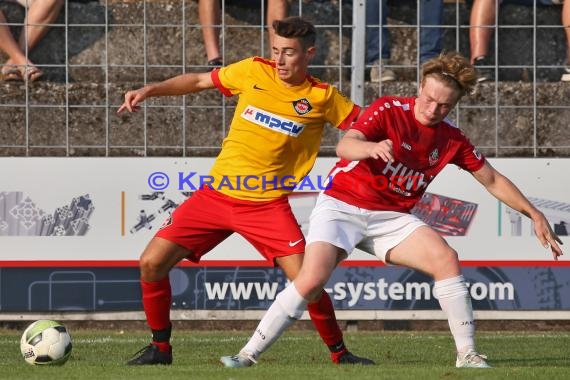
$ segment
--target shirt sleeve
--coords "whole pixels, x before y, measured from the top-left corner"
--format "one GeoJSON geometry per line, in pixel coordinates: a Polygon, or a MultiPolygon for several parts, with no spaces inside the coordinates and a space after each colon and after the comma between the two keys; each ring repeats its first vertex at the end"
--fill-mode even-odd
{"type": "Polygon", "coordinates": [[[362,115],[356,121],[351,128],[359,131],[364,134],[368,141],[380,141],[384,139],[386,135],[383,125],[385,121],[381,120],[384,113],[377,111],[381,105],[386,101],[382,98],[378,98],[366,108],[362,115]]]}
{"type": "Polygon", "coordinates": [[[484,164],[486,160],[484,156],[470,141],[467,137],[460,132],[459,144],[460,144],[459,148],[452,162],[461,168],[470,172],[474,172],[480,169],[484,164]]]}
{"type": "Polygon", "coordinates": [[[325,112],[326,120],[338,128],[344,130],[348,129],[356,119],[359,113],[361,108],[340,92],[335,87],[331,86],[332,94],[329,99],[325,112]]]}
{"type": "Polygon", "coordinates": [[[253,57],[251,57],[223,67],[218,70],[212,71],[212,80],[221,93],[227,96],[231,96],[240,94],[248,77],[251,68],[253,63],[253,57]]]}

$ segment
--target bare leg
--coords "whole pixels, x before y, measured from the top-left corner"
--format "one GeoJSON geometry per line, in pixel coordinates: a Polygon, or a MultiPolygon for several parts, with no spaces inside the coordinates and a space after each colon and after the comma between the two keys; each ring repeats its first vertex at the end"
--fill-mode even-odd
{"type": "Polygon", "coordinates": [[[25,65],[26,61],[26,58],[23,52],[14,38],[8,26],[3,24],[7,23],[5,16],[0,9],[0,49],[8,55],[8,59],[3,67],[2,72],[4,74],[12,68],[13,69],[10,65],[15,65],[20,64],[25,65]]]}
{"type": "Polygon", "coordinates": [[[144,281],[158,281],[168,276],[169,271],[179,262],[192,253],[189,250],[165,239],[158,237],[153,237],[141,255],[140,260],[141,279],[144,281]]]}
{"type": "Polygon", "coordinates": [[[434,278],[434,292],[444,313],[447,317],[451,332],[455,341],[458,357],[457,366],[464,367],[476,367],[483,368],[488,367],[484,357],[476,353],[474,336],[475,330],[471,301],[465,281],[462,275],[457,254],[438,233],[426,226],[417,229],[403,241],[387,253],[386,260],[392,264],[401,265],[424,272],[434,278]]]}
{"type": "Polygon", "coordinates": [[[154,237],[148,244],[140,258],[141,277],[140,282],[142,293],[142,303],[148,325],[152,332],[152,344],[140,351],[126,364],[131,365],[172,364],[172,349],[170,343],[172,328],[170,316],[170,311],[172,300],[172,292],[168,274],[173,266],[192,252],[172,242],[159,237],[154,237]]]}
{"type": "Polygon", "coordinates": [[[199,17],[202,28],[202,32],[207,58],[208,62],[209,61],[222,57],[220,50],[219,40],[221,24],[221,10],[218,3],[218,0],[199,0],[199,17]]]}
{"type": "Polygon", "coordinates": [[[27,18],[25,22],[26,30],[22,30],[19,41],[20,47],[24,52],[27,45],[28,51],[31,51],[44,36],[48,31],[52,23],[57,19],[65,0],[36,0],[34,1],[29,1],[29,8],[27,14],[27,18]]]}
{"type": "MultiPolygon", "coordinates": [[[[342,251],[328,243],[320,242],[314,242],[307,247],[307,253],[303,260],[302,255],[294,255],[280,258],[278,262],[290,280],[295,277],[294,282],[281,292],[263,317],[250,340],[242,350],[249,357],[254,359],[269,348],[289,326],[302,315],[303,311],[308,305],[308,301],[317,297],[328,297],[327,293],[322,291],[323,288],[337,264],[345,255],[342,251]],[[302,290],[297,288],[298,281],[301,285],[302,290]],[[300,269],[301,259],[303,264],[300,269]]],[[[334,309],[327,311],[333,314],[328,321],[322,320],[318,323],[311,317],[319,333],[328,346],[333,345],[337,342],[327,342],[322,332],[323,323],[330,323],[336,326],[338,343],[345,345],[342,341],[342,334],[334,317],[334,309]]]]}
{"type": "Polygon", "coordinates": [[[6,62],[6,66],[17,66],[21,73],[22,79],[34,81],[44,74],[28,59],[26,52],[30,52],[45,35],[58,16],[64,3],[64,0],[29,0],[27,14],[23,29],[19,37],[18,45],[18,49],[14,49],[12,37],[4,39],[4,35],[5,31],[0,31],[1,48],[7,52],[9,58],[6,62]]]}
{"type": "Polygon", "coordinates": [[[471,63],[474,63],[476,58],[488,55],[489,42],[494,29],[492,28],[495,24],[496,16],[496,0],[475,0],[470,14],[470,26],[469,33],[470,37],[471,63]]]}

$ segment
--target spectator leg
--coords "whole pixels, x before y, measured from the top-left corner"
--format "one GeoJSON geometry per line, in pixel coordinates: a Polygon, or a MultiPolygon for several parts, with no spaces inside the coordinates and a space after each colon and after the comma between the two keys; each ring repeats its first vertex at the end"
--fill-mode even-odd
{"type": "Polygon", "coordinates": [[[420,55],[420,64],[439,55],[442,48],[442,38],[443,32],[441,28],[435,27],[442,24],[443,16],[443,0],[420,0],[420,23],[422,26],[420,30],[420,41],[419,45],[420,55]],[[427,28],[423,26],[427,24],[427,28]]]}
{"type": "Polygon", "coordinates": [[[199,18],[202,28],[202,33],[208,62],[218,59],[222,60],[222,54],[221,54],[219,41],[221,26],[221,11],[218,0],[199,0],[199,18]]]}
{"type": "Polygon", "coordinates": [[[48,31],[52,23],[57,19],[65,0],[36,0],[28,2],[29,6],[25,22],[26,27],[20,35],[19,44],[22,51],[26,51],[27,46],[28,52],[32,50],[48,31]]]}
{"type": "Polygon", "coordinates": [[[470,28],[469,33],[470,39],[471,59],[471,63],[474,63],[475,59],[484,56],[488,55],[489,42],[494,28],[496,24],[496,0],[475,0],[473,4],[470,16],[470,28]]]}
{"type": "Polygon", "coordinates": [[[267,23],[269,38],[269,44],[270,50],[273,44],[274,31],[272,25],[274,20],[280,20],[288,16],[289,9],[287,0],[268,0],[267,13],[267,23]]]}

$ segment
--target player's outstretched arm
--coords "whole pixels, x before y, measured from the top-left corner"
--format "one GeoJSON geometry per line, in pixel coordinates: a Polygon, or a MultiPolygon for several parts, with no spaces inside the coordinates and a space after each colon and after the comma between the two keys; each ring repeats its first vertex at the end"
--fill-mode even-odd
{"type": "Polygon", "coordinates": [[[539,218],[532,218],[534,225],[535,234],[543,246],[551,249],[554,260],[558,260],[558,259],[563,253],[559,245],[562,245],[563,243],[559,237],[554,232],[548,221],[544,215],[539,212],[540,214],[539,218]]]}
{"type": "Polygon", "coordinates": [[[363,160],[368,158],[381,159],[386,162],[393,161],[393,145],[392,141],[388,139],[378,142],[368,141],[363,133],[357,130],[349,129],[339,142],[336,149],[337,155],[342,158],[353,161],[363,160]]]}
{"type": "Polygon", "coordinates": [[[197,92],[207,89],[214,88],[214,84],[210,72],[205,73],[193,73],[180,75],[160,82],[149,84],[136,90],[128,91],[125,95],[124,102],[119,108],[117,112],[120,113],[126,109],[130,112],[136,112],[139,108],[139,104],[149,97],[162,96],[174,96],[197,92]]]}
{"type": "Polygon", "coordinates": [[[520,212],[530,218],[533,222],[536,235],[541,244],[546,248],[550,248],[554,259],[557,260],[563,253],[559,245],[563,244],[561,240],[553,231],[548,221],[542,212],[537,209],[508,178],[495,170],[487,161],[484,166],[476,172],[472,173],[477,180],[484,185],[487,190],[498,199],[510,207],[520,212]]]}

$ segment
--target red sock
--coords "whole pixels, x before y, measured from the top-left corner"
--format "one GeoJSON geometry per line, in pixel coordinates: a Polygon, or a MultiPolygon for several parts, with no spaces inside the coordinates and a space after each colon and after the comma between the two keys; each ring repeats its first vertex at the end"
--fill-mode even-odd
{"type": "Polygon", "coordinates": [[[158,342],[153,340],[152,343],[153,345],[157,346],[160,352],[169,352],[171,351],[171,347],[169,343],[170,342],[158,342]]]}
{"type": "Polygon", "coordinates": [[[172,299],[171,288],[168,276],[161,280],[148,282],[141,279],[142,299],[144,311],[147,319],[147,323],[152,330],[163,330],[169,328],[171,324],[170,319],[170,308],[172,299]]]}
{"type": "Polygon", "coordinates": [[[346,347],[343,347],[340,351],[336,352],[330,352],[330,354],[331,358],[334,363],[339,364],[340,358],[342,356],[348,352],[348,351],[346,347]]]}
{"type": "Polygon", "coordinates": [[[338,348],[340,349],[344,348],[343,337],[341,330],[336,319],[332,302],[328,294],[323,289],[320,299],[314,303],[309,303],[307,308],[312,321],[325,344],[333,351],[332,346],[337,346],[341,344],[343,345],[338,348]]]}

